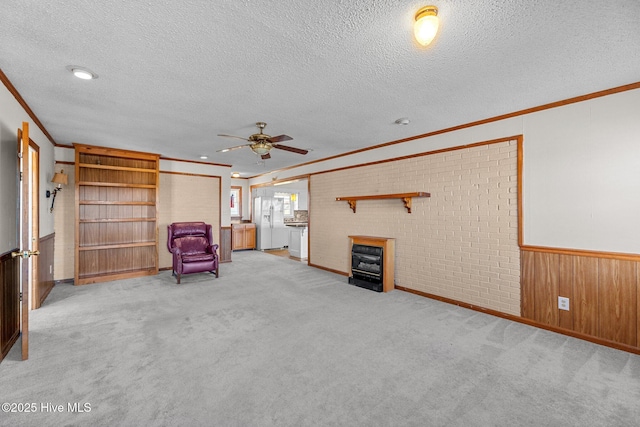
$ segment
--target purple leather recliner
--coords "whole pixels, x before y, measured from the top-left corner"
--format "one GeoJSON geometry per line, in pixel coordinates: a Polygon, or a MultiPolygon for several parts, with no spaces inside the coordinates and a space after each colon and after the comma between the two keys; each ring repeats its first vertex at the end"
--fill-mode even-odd
{"type": "Polygon", "coordinates": [[[181,274],[186,274],[200,272],[208,272],[215,273],[216,277],[219,277],[219,258],[217,253],[218,245],[213,243],[212,230],[212,226],[203,222],[179,222],[168,225],[168,237],[167,244],[168,250],[172,253],[173,263],[173,273],[177,278],[177,283],[180,284],[181,274]]]}

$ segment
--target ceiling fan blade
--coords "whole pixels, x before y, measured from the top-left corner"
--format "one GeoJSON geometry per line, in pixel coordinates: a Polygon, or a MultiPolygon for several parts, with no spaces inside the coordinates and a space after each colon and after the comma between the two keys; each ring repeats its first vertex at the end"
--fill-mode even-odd
{"type": "Polygon", "coordinates": [[[246,138],[245,138],[237,136],[225,134],[218,134],[218,136],[225,137],[235,138],[247,141],[250,141],[246,138]]]}
{"type": "Polygon", "coordinates": [[[271,158],[270,153],[267,153],[263,155],[260,157],[264,160],[269,159],[271,158]]]}
{"type": "Polygon", "coordinates": [[[301,149],[293,147],[283,145],[279,144],[274,144],[273,147],[279,149],[299,154],[306,155],[308,152],[308,150],[301,149]]]}
{"type": "Polygon", "coordinates": [[[293,138],[287,135],[278,135],[280,136],[276,136],[268,138],[267,140],[272,143],[278,143],[280,142],[292,140],[293,138]]]}
{"type": "Polygon", "coordinates": [[[237,146],[222,149],[215,151],[218,152],[226,152],[242,148],[248,146],[252,145],[250,144],[245,144],[237,146]]]}

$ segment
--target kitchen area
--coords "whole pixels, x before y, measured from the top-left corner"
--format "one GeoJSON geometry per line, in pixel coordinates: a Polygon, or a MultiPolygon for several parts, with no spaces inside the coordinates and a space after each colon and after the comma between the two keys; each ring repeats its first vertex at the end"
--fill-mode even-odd
{"type": "Polygon", "coordinates": [[[285,226],[289,227],[289,243],[288,248],[290,256],[295,258],[306,259],[308,258],[308,210],[294,210],[294,217],[285,222],[285,226]]]}
{"type": "Polygon", "coordinates": [[[252,189],[244,204],[251,206],[250,219],[245,219],[249,214],[245,211],[241,218],[232,218],[233,240],[233,250],[254,249],[276,253],[305,261],[308,257],[308,179],[298,179],[252,189]],[[241,244],[236,243],[240,240],[241,244]]]}

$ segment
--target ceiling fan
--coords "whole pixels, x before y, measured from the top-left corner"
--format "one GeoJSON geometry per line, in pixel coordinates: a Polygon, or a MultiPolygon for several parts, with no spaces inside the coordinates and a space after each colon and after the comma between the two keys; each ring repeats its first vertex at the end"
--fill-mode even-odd
{"type": "Polygon", "coordinates": [[[308,153],[308,150],[282,145],[281,142],[294,139],[287,135],[281,135],[272,137],[263,133],[263,129],[267,126],[265,122],[257,122],[256,125],[259,129],[259,133],[254,134],[246,138],[224,134],[218,134],[218,136],[236,138],[248,141],[250,143],[223,149],[216,151],[221,152],[225,152],[245,147],[249,147],[252,151],[263,159],[267,159],[271,158],[270,153],[271,148],[275,148],[295,153],[304,155],[308,153]]]}

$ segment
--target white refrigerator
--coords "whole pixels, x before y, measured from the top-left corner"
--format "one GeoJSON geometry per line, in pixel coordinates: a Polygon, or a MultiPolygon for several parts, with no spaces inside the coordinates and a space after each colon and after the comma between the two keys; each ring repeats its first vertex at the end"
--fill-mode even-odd
{"type": "Polygon", "coordinates": [[[269,197],[256,197],[254,200],[254,221],[256,225],[256,246],[258,250],[272,249],[277,248],[283,248],[288,246],[288,230],[284,224],[284,204],[282,199],[269,197]]]}

